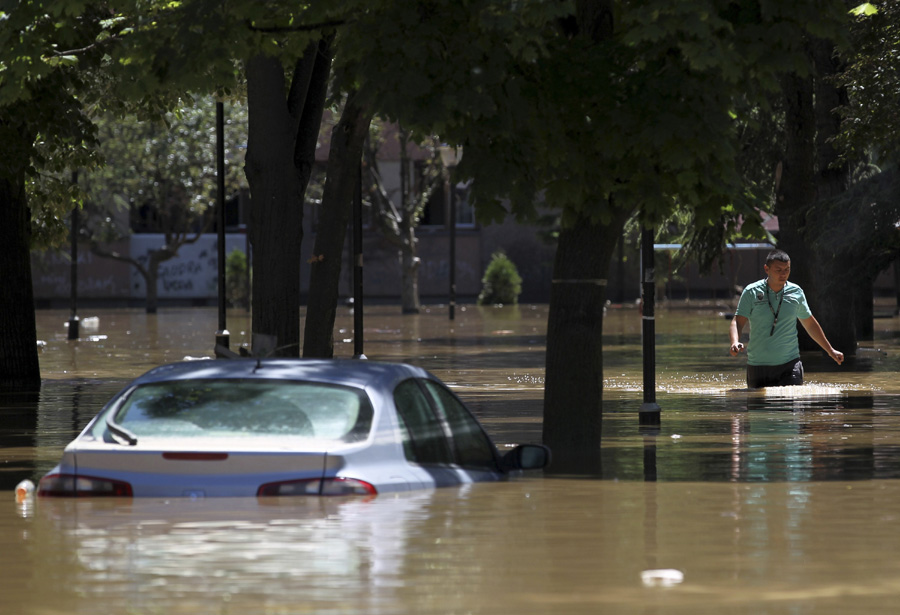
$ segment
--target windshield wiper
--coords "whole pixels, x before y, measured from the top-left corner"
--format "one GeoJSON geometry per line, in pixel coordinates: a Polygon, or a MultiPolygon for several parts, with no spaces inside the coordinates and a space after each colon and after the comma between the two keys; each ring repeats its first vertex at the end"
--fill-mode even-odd
{"type": "Polygon", "coordinates": [[[110,432],[117,440],[130,446],[136,445],[138,441],[136,435],[114,421],[111,414],[106,420],[106,424],[110,432]]]}

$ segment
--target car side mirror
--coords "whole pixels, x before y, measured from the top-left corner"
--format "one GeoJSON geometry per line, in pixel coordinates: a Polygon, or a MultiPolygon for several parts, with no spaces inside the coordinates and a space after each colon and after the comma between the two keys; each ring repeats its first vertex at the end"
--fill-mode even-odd
{"type": "Polygon", "coordinates": [[[549,448],[545,446],[536,444],[524,444],[516,446],[502,457],[502,466],[504,471],[519,470],[531,470],[544,468],[550,463],[551,457],[551,453],[549,448]]]}

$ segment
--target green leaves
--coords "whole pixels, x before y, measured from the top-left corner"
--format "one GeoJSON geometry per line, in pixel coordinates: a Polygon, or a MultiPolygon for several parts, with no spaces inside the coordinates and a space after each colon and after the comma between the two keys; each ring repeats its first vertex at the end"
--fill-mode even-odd
{"type": "Polygon", "coordinates": [[[851,9],[850,13],[855,16],[860,17],[866,17],[874,15],[878,13],[878,8],[871,3],[863,3],[851,9]]]}

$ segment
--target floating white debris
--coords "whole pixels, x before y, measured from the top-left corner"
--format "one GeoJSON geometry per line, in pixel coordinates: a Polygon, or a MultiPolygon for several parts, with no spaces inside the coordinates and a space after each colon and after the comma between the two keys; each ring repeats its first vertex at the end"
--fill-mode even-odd
{"type": "Polygon", "coordinates": [[[33,482],[27,479],[25,479],[18,483],[15,489],[16,501],[20,504],[34,496],[35,486],[33,482]]]}
{"type": "MultiPolygon", "coordinates": [[[[91,330],[96,331],[99,327],[99,317],[85,317],[77,320],[80,329],[87,330],[91,330]]],[[[63,325],[67,329],[70,325],[70,321],[66,321],[63,325]]]]}
{"type": "Polygon", "coordinates": [[[670,587],[682,583],[684,578],[684,573],[675,569],[652,569],[650,570],[645,570],[641,572],[641,579],[644,586],[651,587],[670,587]]]}
{"type": "Polygon", "coordinates": [[[682,438],[683,437],[679,434],[672,434],[671,437],[673,440],[677,440],[682,438]]]}

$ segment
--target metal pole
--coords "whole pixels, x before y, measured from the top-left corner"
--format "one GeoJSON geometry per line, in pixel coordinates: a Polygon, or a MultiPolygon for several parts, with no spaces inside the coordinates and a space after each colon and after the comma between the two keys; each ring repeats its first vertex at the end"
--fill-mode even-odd
{"type": "Polygon", "coordinates": [[[354,358],[361,359],[367,359],[363,351],[364,341],[363,312],[363,263],[362,240],[362,160],[360,160],[353,215],[353,243],[354,265],[353,271],[354,303],[354,358]]]}
{"type": "MultiPolygon", "coordinates": [[[[70,296],[70,318],[68,322],[67,340],[77,340],[80,336],[80,323],[77,313],[77,289],[78,285],[77,268],[78,251],[77,247],[78,225],[79,227],[78,205],[76,204],[71,213],[71,241],[70,296]]],[[[72,183],[77,184],[77,171],[72,173],[72,183]]]]}
{"type": "Polygon", "coordinates": [[[450,219],[449,240],[450,244],[449,265],[449,320],[455,320],[456,292],[456,204],[455,191],[453,183],[452,168],[448,169],[450,189],[450,210],[449,215],[450,219]]]}
{"type": "Polygon", "coordinates": [[[655,295],[654,244],[654,233],[652,228],[645,228],[642,232],[642,256],[641,260],[642,280],[642,326],[643,348],[643,401],[639,413],[639,424],[644,425],[660,425],[660,406],[656,403],[655,390],[655,316],[654,311],[655,295]]]}
{"type": "MultiPolygon", "coordinates": [[[[249,220],[244,224],[245,240],[246,270],[245,290],[246,288],[246,312],[251,312],[252,296],[252,284],[251,280],[252,274],[252,258],[250,236],[250,231],[249,220]]],[[[241,210],[243,217],[243,207],[241,210]]]]}
{"type": "Polygon", "coordinates": [[[218,289],[218,329],[215,335],[215,345],[228,349],[230,345],[230,335],[226,328],[226,274],[225,261],[226,257],[225,242],[225,173],[224,150],[224,103],[216,101],[216,148],[217,170],[217,201],[216,205],[217,223],[217,231],[218,289]]]}

